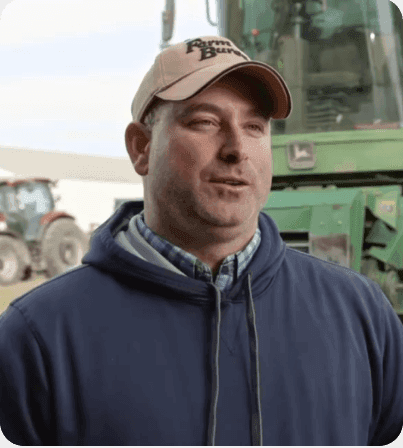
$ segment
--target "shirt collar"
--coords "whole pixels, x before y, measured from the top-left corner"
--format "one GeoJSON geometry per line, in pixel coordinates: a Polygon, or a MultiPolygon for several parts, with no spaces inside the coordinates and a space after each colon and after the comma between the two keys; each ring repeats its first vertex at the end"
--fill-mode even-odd
{"type": "Polygon", "coordinates": [[[220,266],[218,273],[214,278],[210,267],[195,256],[187,252],[154,233],[145,223],[143,210],[138,216],[136,223],[138,231],[149,244],[176,267],[189,277],[196,279],[214,283],[223,291],[230,289],[247,267],[258,248],[261,241],[261,233],[258,226],[251,241],[244,249],[226,257],[220,266]]]}

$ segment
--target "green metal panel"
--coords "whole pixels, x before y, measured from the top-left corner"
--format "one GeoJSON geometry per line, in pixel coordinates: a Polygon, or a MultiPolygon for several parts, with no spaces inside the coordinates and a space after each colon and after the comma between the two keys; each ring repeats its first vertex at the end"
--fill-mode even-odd
{"type": "Polygon", "coordinates": [[[328,204],[318,205],[313,208],[312,222],[310,231],[315,235],[320,235],[341,234],[349,233],[350,227],[349,211],[351,203],[346,205],[342,205],[339,203],[330,203],[328,204]]]}
{"type": "Polygon", "coordinates": [[[389,243],[385,248],[373,247],[369,250],[369,254],[373,257],[383,262],[392,266],[397,269],[403,269],[403,254],[402,250],[403,244],[403,230],[400,230],[396,235],[389,243]]]}
{"type": "Polygon", "coordinates": [[[275,176],[289,175],[291,174],[297,177],[306,176],[310,174],[320,174],[331,173],[403,170],[403,129],[396,130],[357,130],[338,132],[317,133],[288,135],[276,135],[272,137],[273,159],[273,172],[275,176]],[[316,163],[314,167],[308,170],[290,170],[286,150],[290,141],[303,141],[314,142],[316,149],[316,163]]]}
{"type": "Polygon", "coordinates": [[[351,260],[350,267],[359,273],[361,269],[362,250],[363,246],[364,231],[365,219],[366,201],[366,197],[365,193],[361,189],[361,194],[357,194],[353,200],[352,205],[350,209],[350,218],[351,238],[350,242],[351,246],[351,260]]]}
{"type": "Polygon", "coordinates": [[[309,239],[316,242],[311,244],[311,250],[317,250],[315,255],[325,259],[330,259],[331,254],[326,254],[323,248],[330,245],[331,250],[336,250],[336,246],[343,247],[347,245],[346,249],[339,249],[345,252],[339,259],[346,260],[342,264],[358,271],[360,270],[361,256],[365,211],[365,193],[360,188],[347,188],[345,189],[337,189],[317,191],[280,191],[272,192],[263,210],[273,218],[281,232],[304,231],[309,232],[309,239]]]}
{"type": "MultiPolygon", "coordinates": [[[[330,261],[335,261],[331,251],[337,249],[344,254],[345,263],[339,262],[344,266],[349,267],[359,272],[361,265],[361,259],[365,211],[365,194],[357,188],[355,191],[351,191],[349,195],[342,195],[337,203],[322,205],[313,208],[312,221],[310,232],[310,240],[327,235],[332,243],[329,248],[329,253],[321,257],[330,261]]],[[[338,259],[343,261],[343,254],[339,253],[338,259]]],[[[316,255],[312,245],[312,255],[316,255]]]]}
{"type": "Polygon", "coordinates": [[[300,207],[279,209],[281,208],[265,208],[263,211],[271,216],[276,223],[278,227],[281,231],[285,231],[308,232],[310,227],[312,211],[312,207],[307,207],[304,206],[300,207]]]}
{"type": "Polygon", "coordinates": [[[403,199],[401,196],[398,200],[398,209],[400,212],[398,217],[398,221],[397,225],[398,229],[393,238],[391,238],[385,248],[373,247],[369,250],[369,254],[373,257],[383,262],[392,266],[397,269],[403,269],[403,215],[401,212],[403,209],[403,199]]]}
{"type": "Polygon", "coordinates": [[[310,190],[306,191],[302,190],[294,191],[274,191],[270,194],[264,209],[277,209],[294,208],[310,206],[339,204],[351,204],[356,196],[363,193],[361,188],[345,188],[341,189],[333,188],[335,189],[310,190]]]}
{"type": "Polygon", "coordinates": [[[365,240],[366,244],[367,243],[378,245],[382,245],[386,246],[392,239],[395,236],[396,232],[395,230],[391,230],[382,220],[378,219],[374,224],[365,240]]]}
{"type": "Polygon", "coordinates": [[[366,188],[362,188],[367,194],[367,206],[373,214],[393,228],[397,229],[398,213],[398,201],[401,196],[401,187],[397,185],[378,187],[366,188]]]}

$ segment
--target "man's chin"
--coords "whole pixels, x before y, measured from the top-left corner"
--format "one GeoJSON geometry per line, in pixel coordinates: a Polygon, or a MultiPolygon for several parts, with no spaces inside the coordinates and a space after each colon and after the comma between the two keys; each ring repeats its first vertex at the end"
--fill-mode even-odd
{"type": "Polygon", "coordinates": [[[232,211],[225,213],[225,209],[220,211],[216,210],[212,211],[205,210],[199,214],[200,221],[207,226],[219,228],[225,228],[238,227],[246,224],[251,218],[252,214],[245,211],[232,211]]]}

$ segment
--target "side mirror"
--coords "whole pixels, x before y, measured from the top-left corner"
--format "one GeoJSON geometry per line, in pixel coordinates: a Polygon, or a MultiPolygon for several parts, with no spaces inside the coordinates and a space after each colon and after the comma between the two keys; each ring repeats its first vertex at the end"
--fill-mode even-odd
{"type": "Polygon", "coordinates": [[[208,21],[211,26],[218,26],[218,22],[213,22],[211,18],[210,11],[210,5],[209,0],[206,0],[206,7],[207,19],[208,21]]]}
{"type": "Polygon", "coordinates": [[[174,28],[175,10],[175,0],[166,0],[166,4],[165,9],[162,13],[162,39],[164,45],[172,38],[174,28]]]}

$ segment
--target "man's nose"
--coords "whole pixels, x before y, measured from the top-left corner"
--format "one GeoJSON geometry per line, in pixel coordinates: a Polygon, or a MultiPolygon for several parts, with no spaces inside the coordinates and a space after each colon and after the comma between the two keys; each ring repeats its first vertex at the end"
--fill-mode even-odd
{"type": "Polygon", "coordinates": [[[246,141],[242,131],[239,127],[235,125],[227,126],[223,134],[223,143],[220,149],[220,159],[221,159],[228,163],[240,163],[248,158],[246,141]]]}

